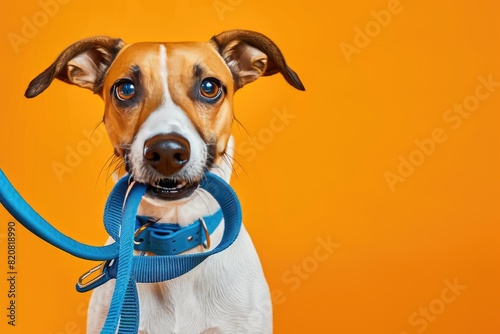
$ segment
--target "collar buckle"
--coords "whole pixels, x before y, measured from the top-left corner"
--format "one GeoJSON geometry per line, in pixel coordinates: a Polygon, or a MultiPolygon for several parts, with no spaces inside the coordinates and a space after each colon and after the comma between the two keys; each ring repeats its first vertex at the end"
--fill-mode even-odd
{"type": "Polygon", "coordinates": [[[210,248],[211,244],[210,234],[208,230],[207,225],[203,217],[200,217],[199,220],[203,229],[205,234],[205,238],[206,242],[202,242],[202,245],[204,248],[206,250],[210,248]]]}

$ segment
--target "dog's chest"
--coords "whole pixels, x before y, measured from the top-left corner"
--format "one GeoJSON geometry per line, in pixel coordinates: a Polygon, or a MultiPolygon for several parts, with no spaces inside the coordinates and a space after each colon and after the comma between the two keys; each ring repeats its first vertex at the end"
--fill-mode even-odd
{"type": "Polygon", "coordinates": [[[141,311],[141,321],[140,329],[145,333],[199,334],[211,329],[222,328],[212,333],[224,333],[223,328],[237,328],[242,318],[246,317],[255,306],[255,301],[251,296],[253,288],[258,290],[264,281],[254,261],[246,261],[251,250],[243,246],[247,243],[239,241],[225,252],[209,258],[190,272],[171,281],[154,284],[139,284],[138,288],[141,311]]]}
{"type": "MultiPolygon", "coordinates": [[[[267,334],[272,333],[272,314],[269,290],[263,274],[257,254],[249,236],[243,226],[240,234],[234,244],[224,251],[207,259],[187,274],[166,282],[138,284],[140,308],[140,334],[240,334],[244,333],[267,334]]],[[[99,333],[104,322],[114,288],[114,280],[94,290],[89,308],[88,333],[99,333]]]]}
{"type": "MultiPolygon", "coordinates": [[[[210,314],[210,308],[205,311],[206,301],[205,294],[200,287],[205,284],[198,279],[192,280],[182,277],[170,282],[165,282],[154,284],[139,284],[138,289],[140,302],[141,316],[141,324],[140,329],[145,333],[166,333],[165,328],[172,329],[167,333],[201,333],[206,327],[209,321],[214,316],[210,314]]],[[[188,277],[193,275],[187,274],[188,277]]]]}

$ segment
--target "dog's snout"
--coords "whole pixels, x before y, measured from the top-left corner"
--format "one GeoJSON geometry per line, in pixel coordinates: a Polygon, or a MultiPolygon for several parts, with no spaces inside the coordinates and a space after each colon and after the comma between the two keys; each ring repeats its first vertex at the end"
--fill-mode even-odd
{"type": "Polygon", "coordinates": [[[166,177],[169,177],[180,171],[184,165],[186,165],[190,157],[190,145],[187,139],[177,134],[167,134],[165,135],[157,135],[147,140],[144,146],[144,158],[146,163],[147,163],[157,171],[166,177]]]}

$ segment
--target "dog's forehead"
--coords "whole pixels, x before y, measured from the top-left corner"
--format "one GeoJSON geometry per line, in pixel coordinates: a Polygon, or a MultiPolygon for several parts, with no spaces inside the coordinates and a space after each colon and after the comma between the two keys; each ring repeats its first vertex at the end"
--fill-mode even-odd
{"type": "Polygon", "coordinates": [[[141,73],[141,75],[149,77],[154,81],[154,77],[160,76],[160,70],[164,65],[160,63],[166,60],[166,66],[168,77],[176,76],[181,77],[190,76],[194,76],[196,71],[201,71],[204,76],[214,76],[225,81],[229,81],[233,79],[230,71],[220,54],[217,52],[212,44],[208,42],[178,42],[162,43],[142,42],[127,45],[122,49],[114,61],[107,74],[106,79],[106,83],[116,80],[137,68],[141,73]]]}

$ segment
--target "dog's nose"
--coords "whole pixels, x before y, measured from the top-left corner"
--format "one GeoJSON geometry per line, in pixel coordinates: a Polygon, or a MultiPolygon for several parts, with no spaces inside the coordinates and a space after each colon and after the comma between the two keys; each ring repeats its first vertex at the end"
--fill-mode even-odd
{"type": "Polygon", "coordinates": [[[169,134],[165,135],[157,135],[147,140],[144,147],[144,155],[145,161],[157,171],[166,177],[170,177],[182,169],[183,166],[186,165],[190,157],[190,146],[187,139],[177,134],[169,134]]]}

